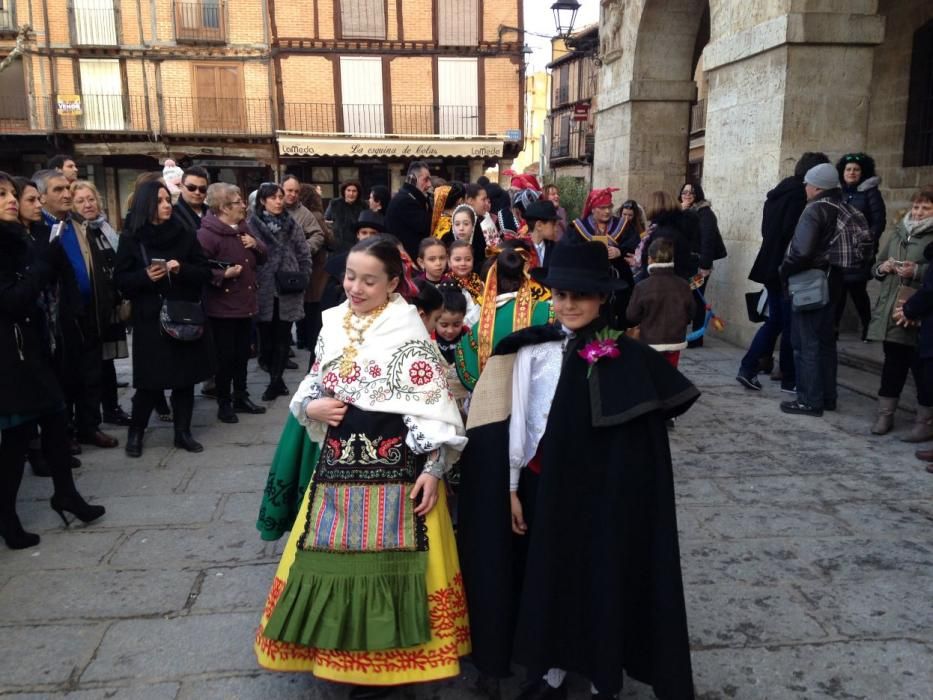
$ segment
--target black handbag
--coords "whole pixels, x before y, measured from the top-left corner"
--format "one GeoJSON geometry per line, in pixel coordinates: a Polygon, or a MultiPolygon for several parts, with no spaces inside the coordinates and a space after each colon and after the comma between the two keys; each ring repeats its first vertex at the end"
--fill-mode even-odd
{"type": "Polygon", "coordinates": [[[181,342],[193,342],[201,339],[204,333],[205,318],[202,306],[199,302],[193,302],[178,300],[163,299],[159,317],[162,331],[165,335],[181,342]]]}
{"type": "Polygon", "coordinates": [[[279,294],[291,294],[304,293],[309,283],[309,274],[298,271],[285,271],[281,270],[274,273],[276,286],[277,290],[279,294]]]}
{"type": "Polygon", "coordinates": [[[745,294],[746,307],[749,321],[753,323],[761,323],[767,320],[768,316],[768,294],[767,289],[763,288],[756,292],[749,292],[745,294]]]}

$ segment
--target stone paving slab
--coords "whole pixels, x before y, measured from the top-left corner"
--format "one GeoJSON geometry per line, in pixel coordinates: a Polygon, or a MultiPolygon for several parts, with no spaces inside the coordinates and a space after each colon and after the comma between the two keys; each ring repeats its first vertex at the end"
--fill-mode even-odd
{"type": "MultiPolygon", "coordinates": [[[[682,557],[697,693],[701,700],[927,699],[933,683],[929,662],[933,648],[933,609],[928,604],[933,568],[931,481],[909,446],[896,438],[910,428],[903,419],[896,435],[869,436],[874,403],[842,389],[838,410],[818,419],[781,414],[777,403],[789,397],[768,381],[762,392],[747,392],[733,379],[741,351],[711,339],[702,350],[685,352],[680,366],[704,394],[671,433],[682,557]]],[[[288,409],[286,398],[270,403],[267,415],[242,416],[237,426],[219,425],[214,401],[197,396],[193,432],[207,449],[197,456],[174,449],[170,425],[152,421],[142,459],[128,460],[121,450],[85,448],[77,481],[89,500],[107,505],[108,515],[97,524],[65,528],[48,506],[52,482],[27,475],[20,496],[19,512],[26,526],[42,535],[41,547],[17,553],[0,548],[0,698],[187,700],[344,699],[347,687],[300,675],[265,672],[256,665],[251,641],[284,542],[261,542],[254,525],[268,469],[288,409]]],[[[477,698],[475,670],[465,661],[460,678],[398,689],[393,697],[404,700],[464,700],[477,698]]],[[[623,699],[648,700],[654,695],[642,684],[627,680],[623,699]]],[[[572,675],[568,687],[571,700],[590,698],[586,680],[572,675]]],[[[257,399],[265,379],[251,362],[250,390],[257,399]]],[[[503,699],[515,697],[522,674],[503,683],[503,699]]],[[[301,373],[290,372],[285,382],[294,389],[301,373]]],[[[117,372],[126,378],[129,362],[120,361],[117,372]]],[[[125,429],[107,428],[123,442],[125,429]]]]}

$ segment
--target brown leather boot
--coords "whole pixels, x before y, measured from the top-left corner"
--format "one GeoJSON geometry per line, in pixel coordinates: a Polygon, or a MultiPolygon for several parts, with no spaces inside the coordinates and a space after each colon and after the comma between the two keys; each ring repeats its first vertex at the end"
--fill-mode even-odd
{"type": "Polygon", "coordinates": [[[903,442],[914,443],[925,442],[933,439],[933,407],[918,405],[916,418],[911,432],[906,436],[901,438],[903,442]]]}
{"type": "Polygon", "coordinates": [[[894,416],[898,403],[899,398],[882,397],[878,397],[878,415],[876,421],[871,429],[872,434],[879,435],[884,435],[891,431],[894,426],[894,416]]]}

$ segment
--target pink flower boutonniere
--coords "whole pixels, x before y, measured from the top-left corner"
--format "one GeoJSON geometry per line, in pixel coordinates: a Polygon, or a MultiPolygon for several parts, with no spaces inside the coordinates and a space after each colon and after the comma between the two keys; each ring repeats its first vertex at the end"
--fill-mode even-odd
{"type": "Polygon", "coordinates": [[[596,333],[595,339],[578,351],[579,356],[583,358],[589,365],[587,377],[591,375],[594,365],[602,358],[610,358],[611,359],[619,357],[621,353],[618,347],[617,340],[622,334],[621,332],[608,329],[604,329],[596,333]]]}

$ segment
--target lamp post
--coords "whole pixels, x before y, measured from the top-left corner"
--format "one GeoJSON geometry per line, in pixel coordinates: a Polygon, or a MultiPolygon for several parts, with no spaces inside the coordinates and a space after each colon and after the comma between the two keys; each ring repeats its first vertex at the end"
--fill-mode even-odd
{"type": "Polygon", "coordinates": [[[558,35],[565,40],[569,38],[572,32],[577,13],[580,7],[580,3],[575,0],[559,0],[551,5],[551,9],[554,15],[555,24],[558,35]]]}

